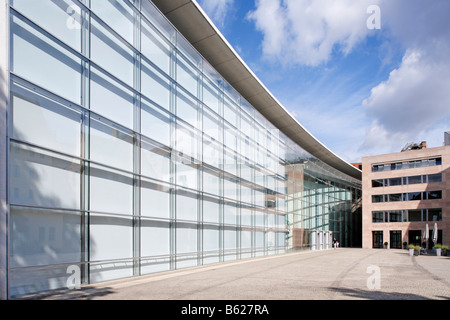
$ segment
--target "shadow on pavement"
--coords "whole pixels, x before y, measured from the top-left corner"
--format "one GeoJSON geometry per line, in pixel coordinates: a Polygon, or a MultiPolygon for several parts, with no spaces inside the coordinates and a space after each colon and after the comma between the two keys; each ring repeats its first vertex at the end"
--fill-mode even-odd
{"type": "Polygon", "coordinates": [[[431,300],[429,298],[415,294],[402,293],[398,293],[394,292],[394,293],[385,292],[370,290],[358,290],[346,288],[329,288],[334,292],[342,294],[352,299],[380,300],[431,300]]]}

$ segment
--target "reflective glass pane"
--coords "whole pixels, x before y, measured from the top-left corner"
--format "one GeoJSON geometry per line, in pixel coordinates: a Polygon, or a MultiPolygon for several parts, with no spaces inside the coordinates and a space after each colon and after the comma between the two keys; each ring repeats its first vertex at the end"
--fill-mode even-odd
{"type": "Polygon", "coordinates": [[[134,54],[132,50],[125,45],[112,33],[95,19],[91,19],[91,56],[92,60],[116,77],[132,87],[133,85],[134,54]]]}
{"type": "Polygon", "coordinates": [[[150,99],[157,104],[167,110],[170,110],[170,102],[171,84],[169,79],[163,75],[143,59],[141,66],[141,91],[146,97],[150,99]]]}
{"type": "Polygon", "coordinates": [[[115,216],[110,215],[94,214],[91,213],[90,218],[89,232],[90,250],[90,261],[99,261],[106,260],[105,262],[95,263],[90,263],[90,279],[92,283],[114,279],[132,276],[133,272],[133,265],[131,259],[133,255],[133,221],[131,217],[115,216]],[[109,261],[107,260],[129,259],[126,261],[109,261]]]}
{"type": "Polygon", "coordinates": [[[169,113],[166,112],[151,103],[147,102],[146,100],[142,100],[141,105],[141,132],[148,137],[167,146],[171,146],[171,126],[172,118],[169,113]]]}
{"type": "Polygon", "coordinates": [[[81,122],[81,112],[70,108],[42,96],[18,85],[12,84],[12,91],[11,102],[12,108],[12,135],[13,137],[65,153],[77,156],[80,156],[81,122]]]}
{"type": "Polygon", "coordinates": [[[141,181],[141,215],[143,216],[163,218],[170,218],[170,187],[151,180],[143,179],[141,181]]]}
{"type": "Polygon", "coordinates": [[[142,274],[157,272],[161,271],[170,270],[170,224],[168,221],[164,221],[141,219],[141,227],[140,231],[141,237],[141,270],[142,274]]]}
{"type": "Polygon", "coordinates": [[[203,221],[208,222],[212,222],[219,223],[220,207],[220,202],[218,198],[209,197],[204,195],[203,200],[203,221]]]}
{"type": "Polygon", "coordinates": [[[166,149],[158,146],[148,141],[143,139],[141,143],[142,146],[141,151],[141,171],[142,175],[152,178],[164,181],[170,182],[171,175],[170,166],[170,152],[166,149]]]}
{"type": "Polygon", "coordinates": [[[133,136],[127,134],[110,124],[91,117],[90,144],[90,155],[92,160],[115,167],[130,171],[133,171],[133,136]]]}
{"type": "Polygon", "coordinates": [[[164,38],[151,24],[144,19],[142,23],[141,53],[159,68],[167,74],[170,75],[170,68],[171,54],[172,48],[170,44],[164,38]]]}
{"type": "MultiPolygon", "coordinates": [[[[197,223],[185,223],[177,222],[176,225],[176,250],[177,254],[197,253],[197,223]]],[[[197,259],[196,254],[194,255],[194,262],[197,259]]],[[[181,257],[178,257],[178,260],[182,260],[181,257]]],[[[194,266],[197,263],[195,262],[194,266]]],[[[178,262],[177,265],[178,267],[178,262]]]]}
{"type": "Polygon", "coordinates": [[[197,100],[184,92],[184,91],[178,88],[177,92],[176,103],[176,115],[181,119],[193,126],[200,129],[201,127],[201,122],[198,115],[199,113],[199,105],[197,100]]]}
{"type": "Polygon", "coordinates": [[[81,60],[74,55],[39,32],[35,29],[18,18],[13,15],[11,26],[12,35],[11,36],[12,46],[11,67],[13,72],[65,98],[77,103],[81,102],[81,75],[82,73],[81,60]]]}
{"type": "Polygon", "coordinates": [[[176,72],[177,76],[176,78],[178,83],[194,96],[197,97],[198,95],[198,88],[199,74],[198,70],[183,58],[182,56],[178,55],[177,58],[177,63],[176,72]]]}
{"type": "Polygon", "coordinates": [[[117,0],[115,1],[91,1],[91,10],[98,16],[107,24],[114,29],[114,31],[118,33],[126,40],[131,44],[133,44],[134,18],[134,13],[132,9],[132,5],[128,1],[124,0],[117,0]]]}
{"type": "Polygon", "coordinates": [[[90,172],[90,210],[94,211],[114,213],[131,214],[133,213],[133,177],[130,175],[122,173],[118,171],[114,171],[95,165],[91,165],[90,172]]]}
{"type": "Polygon", "coordinates": [[[90,90],[90,104],[91,110],[109,119],[132,129],[133,127],[133,118],[134,98],[133,93],[118,82],[109,77],[93,66],[92,65],[90,77],[91,81],[90,90]]]}
{"type": "Polygon", "coordinates": [[[82,11],[80,5],[75,1],[70,0],[48,1],[24,0],[11,0],[12,6],[43,28],[75,49],[80,51],[81,47],[81,31],[82,19],[81,15],[82,11]]]}
{"type": "Polygon", "coordinates": [[[176,215],[177,219],[187,220],[191,220],[196,221],[197,219],[198,194],[196,192],[192,192],[180,189],[178,189],[176,195],[176,215]]]}
{"type": "Polygon", "coordinates": [[[80,208],[80,176],[81,168],[79,160],[61,156],[53,153],[29,147],[15,143],[10,143],[10,179],[9,190],[11,203],[35,206],[78,209],[80,208]]]}
{"type": "Polygon", "coordinates": [[[76,212],[42,209],[26,208],[11,206],[11,215],[10,252],[10,258],[9,263],[10,268],[65,263],[74,263],[80,261],[81,253],[80,228],[80,214],[76,212]]]}

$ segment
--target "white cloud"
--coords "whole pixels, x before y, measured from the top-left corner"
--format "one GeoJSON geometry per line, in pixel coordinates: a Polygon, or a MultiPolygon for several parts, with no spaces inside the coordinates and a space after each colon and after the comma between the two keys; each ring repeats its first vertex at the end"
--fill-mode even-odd
{"type": "Polygon", "coordinates": [[[222,27],[224,24],[226,17],[233,5],[234,0],[199,0],[198,2],[205,11],[208,16],[211,17],[215,24],[217,24],[222,27]]]}
{"type": "Polygon", "coordinates": [[[443,132],[450,128],[450,62],[448,58],[450,54],[450,25],[447,16],[450,11],[450,2],[446,0],[440,1],[433,1],[433,6],[422,0],[420,1],[387,1],[383,7],[387,24],[392,34],[406,49],[401,65],[391,72],[388,79],[382,82],[373,88],[370,96],[362,102],[366,113],[372,120],[372,124],[367,131],[360,151],[371,152],[379,145],[397,152],[407,142],[426,140],[435,146],[441,145],[443,132]]]}
{"type": "Polygon", "coordinates": [[[348,54],[358,42],[364,39],[369,32],[366,22],[369,16],[366,11],[369,5],[377,4],[380,0],[367,0],[363,1],[343,0],[257,0],[256,9],[248,14],[248,18],[254,21],[257,29],[263,33],[264,37],[262,45],[263,54],[268,58],[276,60],[286,65],[293,64],[316,66],[328,61],[334,50],[338,49],[344,54],[348,54]]]}

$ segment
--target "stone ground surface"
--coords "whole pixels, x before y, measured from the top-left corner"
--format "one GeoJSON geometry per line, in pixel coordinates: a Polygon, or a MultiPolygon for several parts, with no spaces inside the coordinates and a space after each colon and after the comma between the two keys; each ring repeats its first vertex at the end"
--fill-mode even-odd
{"type": "Polygon", "coordinates": [[[225,300],[422,300],[426,299],[439,300],[450,300],[450,257],[430,255],[410,256],[408,250],[339,248],[321,251],[301,251],[283,255],[263,257],[181,270],[101,283],[84,287],[78,290],[58,291],[27,297],[25,299],[58,300],[225,300]]]}

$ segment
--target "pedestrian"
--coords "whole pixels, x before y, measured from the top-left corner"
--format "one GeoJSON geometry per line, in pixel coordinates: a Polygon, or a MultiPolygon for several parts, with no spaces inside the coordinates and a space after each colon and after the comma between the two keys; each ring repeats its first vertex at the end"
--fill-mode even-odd
{"type": "Polygon", "coordinates": [[[333,247],[336,248],[336,244],[337,244],[336,238],[334,238],[333,241],[333,247]]]}

